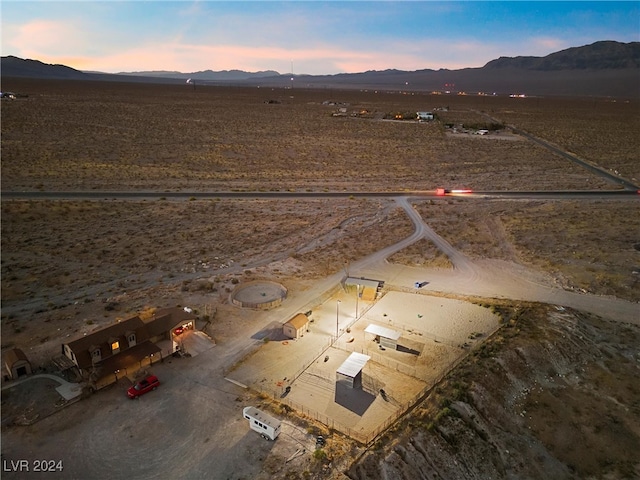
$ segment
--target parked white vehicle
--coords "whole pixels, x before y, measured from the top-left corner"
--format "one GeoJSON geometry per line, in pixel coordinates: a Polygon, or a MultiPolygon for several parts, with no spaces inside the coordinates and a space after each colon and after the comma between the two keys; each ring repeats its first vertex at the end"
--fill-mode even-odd
{"type": "Polygon", "coordinates": [[[261,434],[262,437],[269,440],[275,440],[280,433],[281,423],[280,421],[261,411],[254,407],[245,407],[243,410],[243,417],[248,420],[251,429],[261,434]]]}

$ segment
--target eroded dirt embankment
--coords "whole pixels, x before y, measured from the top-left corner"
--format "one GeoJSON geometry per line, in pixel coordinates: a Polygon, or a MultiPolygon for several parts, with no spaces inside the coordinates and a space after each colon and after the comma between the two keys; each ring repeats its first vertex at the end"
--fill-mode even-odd
{"type": "Polygon", "coordinates": [[[352,480],[377,479],[401,479],[554,478],[558,479],[611,478],[638,478],[640,474],[640,384],[636,381],[640,370],[640,330],[639,326],[610,323],[597,318],[548,306],[530,305],[502,309],[507,323],[501,330],[467,358],[417,409],[350,468],[347,474],[352,480]]]}

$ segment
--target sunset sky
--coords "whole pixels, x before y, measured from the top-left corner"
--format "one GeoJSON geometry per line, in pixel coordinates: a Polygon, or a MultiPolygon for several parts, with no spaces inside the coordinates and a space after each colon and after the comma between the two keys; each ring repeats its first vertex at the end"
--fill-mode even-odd
{"type": "Polygon", "coordinates": [[[1,0],[2,54],[66,65],[83,71],[122,72],[156,70],[195,71],[236,69],[248,71],[276,70],[281,73],[334,74],[390,69],[407,70],[478,67],[497,57],[525,55],[543,56],[566,48],[585,45],[601,40],[640,41],[640,2],[561,2],[399,1],[395,2],[333,1],[326,2],[288,1],[279,2],[141,1],[23,1],[1,0]]]}

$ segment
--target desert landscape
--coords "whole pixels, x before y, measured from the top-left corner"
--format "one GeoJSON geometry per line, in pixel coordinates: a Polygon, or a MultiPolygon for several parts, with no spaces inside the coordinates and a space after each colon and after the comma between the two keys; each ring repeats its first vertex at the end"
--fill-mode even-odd
{"type": "MultiPolygon", "coordinates": [[[[62,478],[118,478],[152,478],[161,470],[176,478],[530,478],[631,478],[640,475],[640,413],[636,381],[640,340],[640,203],[616,178],[637,185],[640,178],[638,101],[601,98],[518,98],[375,91],[161,85],[3,78],[3,87],[29,96],[2,101],[2,351],[20,347],[39,373],[57,374],[51,358],[60,353],[60,344],[146,310],[177,305],[190,307],[200,316],[197,325],[216,345],[188,358],[174,358],[151,367],[165,382],[153,397],[133,404],[126,399],[127,378],[24,426],[16,420],[34,413],[51,384],[30,387],[3,379],[2,459],[64,459],[65,469],[51,475],[62,478]],[[385,313],[394,318],[413,356],[395,358],[396,352],[377,352],[364,371],[377,391],[382,384],[396,404],[371,393],[371,412],[390,412],[373,426],[362,410],[338,413],[333,406],[333,373],[348,352],[373,347],[363,324],[386,321],[385,313]],[[229,297],[240,284],[260,280],[277,281],[289,290],[283,305],[267,311],[238,308],[229,297]],[[285,434],[270,444],[248,431],[239,411],[251,403],[283,418],[285,434]],[[470,331],[442,317],[429,327],[430,306],[417,311],[420,316],[401,322],[402,312],[419,304],[455,304],[469,314],[470,331]],[[315,311],[308,335],[287,346],[280,342],[281,327],[294,313],[315,311]],[[354,293],[343,285],[347,277],[382,280],[380,296],[358,311],[354,293]],[[597,174],[516,132],[523,131],[603,171],[597,174]],[[437,115],[433,122],[388,119],[399,113],[430,110],[437,115]],[[472,190],[481,194],[436,196],[436,188],[472,190]],[[547,192],[548,196],[502,197],[499,192],[547,192]],[[317,434],[328,438],[326,446],[314,448],[317,434]],[[108,432],[108,439],[94,439],[95,430],[108,432]],[[475,309],[490,315],[483,325],[475,309]],[[291,393],[282,398],[284,385],[291,385],[291,393]],[[597,193],[571,197],[570,191],[597,193]],[[337,319],[343,328],[333,339],[337,319]]],[[[3,470],[7,478],[32,478],[24,473],[3,470]]]]}

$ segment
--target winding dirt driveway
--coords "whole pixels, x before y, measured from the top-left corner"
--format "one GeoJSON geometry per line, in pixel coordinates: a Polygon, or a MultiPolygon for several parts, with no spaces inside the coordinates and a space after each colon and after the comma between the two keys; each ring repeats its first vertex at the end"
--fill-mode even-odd
{"type": "Polygon", "coordinates": [[[429,281],[423,290],[428,291],[519,300],[533,301],[573,308],[596,314],[608,319],[621,322],[640,324],[640,305],[616,298],[571,292],[554,286],[554,282],[550,277],[515,263],[498,260],[485,260],[473,261],[457,250],[448,242],[427,225],[416,210],[412,206],[408,197],[396,197],[396,201],[405,211],[415,225],[415,230],[413,234],[400,242],[374,253],[351,265],[351,275],[383,279],[390,285],[411,288],[415,282],[429,281]],[[385,261],[391,255],[422,238],[430,240],[444,253],[448,256],[454,267],[452,270],[428,269],[391,264],[385,261]]]}

